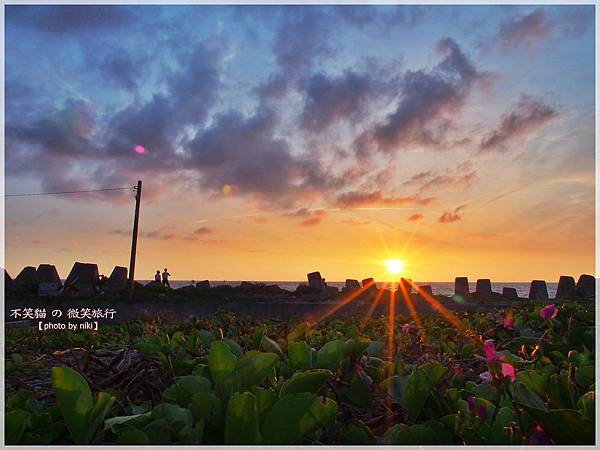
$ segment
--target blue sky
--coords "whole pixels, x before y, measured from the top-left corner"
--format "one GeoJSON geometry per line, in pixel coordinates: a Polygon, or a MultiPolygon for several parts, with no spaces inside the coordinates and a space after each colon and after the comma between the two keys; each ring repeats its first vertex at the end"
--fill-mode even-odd
{"type": "MultiPolygon", "coordinates": [[[[413,261],[414,278],[452,279],[449,266],[468,272],[481,263],[507,281],[535,275],[556,276],[562,270],[593,270],[594,110],[594,6],[71,6],[6,6],[6,193],[34,192],[128,186],[142,177],[145,187],[141,269],[153,273],[154,260],[166,253],[182,279],[202,271],[209,277],[299,278],[314,265],[330,266],[333,279],[361,269],[332,257],[336,247],[307,246],[305,258],[295,267],[273,273],[273,254],[284,256],[294,236],[310,234],[316,243],[339,230],[350,238],[362,222],[360,234],[400,243],[397,252],[428,254],[427,261],[413,261]],[[189,245],[219,261],[189,266],[189,245]],[[261,263],[249,270],[248,261],[267,248],[261,263]],[[533,255],[513,268],[515,259],[523,250],[533,255]],[[465,257],[473,247],[478,256],[465,257]]],[[[13,272],[41,257],[67,270],[75,259],[97,259],[108,268],[126,262],[131,210],[131,193],[6,200],[7,267],[13,272]],[[103,251],[93,246],[89,234],[103,237],[103,251]],[[39,238],[42,226],[57,239],[39,238]]],[[[360,268],[380,258],[365,244],[360,268]]]]}

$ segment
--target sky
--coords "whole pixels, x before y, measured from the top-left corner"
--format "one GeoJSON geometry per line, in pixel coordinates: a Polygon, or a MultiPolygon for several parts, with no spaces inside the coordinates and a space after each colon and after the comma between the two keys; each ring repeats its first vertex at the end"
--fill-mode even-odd
{"type": "MultiPolygon", "coordinates": [[[[557,280],[560,275],[594,274],[595,6],[351,6],[112,5],[26,6],[5,5],[5,194],[128,188],[143,180],[136,279],[148,279],[167,266],[174,279],[251,280],[304,280],[307,273],[318,269],[328,281],[362,278],[391,279],[382,261],[395,258],[405,262],[403,275],[419,281],[448,281],[459,275],[501,281],[557,280]]],[[[124,190],[49,196],[7,197],[5,201],[6,270],[14,277],[25,265],[54,264],[65,278],[75,261],[97,263],[107,276],[115,265],[129,266],[134,200],[133,188],[124,190]]]]}

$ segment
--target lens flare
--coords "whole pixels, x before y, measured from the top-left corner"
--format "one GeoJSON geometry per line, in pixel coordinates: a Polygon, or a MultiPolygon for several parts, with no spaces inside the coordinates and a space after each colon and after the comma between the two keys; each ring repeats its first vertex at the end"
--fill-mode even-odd
{"type": "Polygon", "coordinates": [[[134,147],[134,151],[138,154],[144,154],[146,151],[145,147],[141,145],[137,145],[134,147]]]}

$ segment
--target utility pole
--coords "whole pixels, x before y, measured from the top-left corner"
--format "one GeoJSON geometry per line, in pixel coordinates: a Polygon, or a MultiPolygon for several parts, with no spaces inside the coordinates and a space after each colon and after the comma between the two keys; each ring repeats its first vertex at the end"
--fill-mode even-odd
{"type": "Polygon", "coordinates": [[[136,194],[135,198],[136,202],[134,219],[132,235],[132,239],[131,254],[129,272],[129,277],[130,299],[134,298],[133,297],[134,289],[134,279],[135,269],[136,253],[138,232],[139,218],[140,205],[141,199],[142,185],[142,181],[138,179],[137,185],[134,189],[136,190],[136,194]]]}

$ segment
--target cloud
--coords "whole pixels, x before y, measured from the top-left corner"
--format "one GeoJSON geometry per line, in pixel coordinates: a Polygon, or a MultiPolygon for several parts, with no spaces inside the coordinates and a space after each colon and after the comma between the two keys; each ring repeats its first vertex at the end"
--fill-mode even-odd
{"type": "Polygon", "coordinates": [[[293,154],[290,144],[284,139],[275,136],[277,117],[272,110],[263,108],[248,118],[237,112],[227,112],[216,117],[211,127],[198,133],[188,146],[190,156],[186,166],[199,169],[201,186],[220,192],[224,185],[235,185],[241,195],[255,194],[271,203],[296,203],[303,195],[319,193],[332,182],[317,160],[293,154]]]}
{"type": "Polygon", "coordinates": [[[16,21],[42,31],[53,33],[85,32],[112,29],[125,26],[133,20],[131,12],[128,7],[115,5],[85,5],[84,7],[76,5],[60,5],[12,6],[7,7],[7,20],[16,21]]]}
{"type": "Polygon", "coordinates": [[[319,225],[322,222],[326,215],[326,210],[319,210],[304,208],[302,208],[297,210],[289,212],[282,213],[281,215],[285,217],[295,218],[299,218],[303,219],[300,223],[301,226],[305,226],[307,227],[319,225]]]}
{"type": "Polygon", "coordinates": [[[477,176],[477,171],[472,169],[472,164],[468,161],[453,167],[448,168],[444,171],[439,171],[431,170],[420,172],[414,175],[402,184],[406,185],[416,185],[421,192],[432,188],[449,187],[469,187],[477,176]]]}
{"type": "Polygon", "coordinates": [[[441,144],[448,128],[450,118],[454,116],[461,110],[472,87],[477,83],[488,83],[491,77],[489,73],[478,71],[463,53],[456,42],[448,37],[437,42],[436,50],[443,58],[431,71],[422,70],[405,72],[400,81],[401,97],[396,109],[381,123],[359,135],[354,142],[354,148],[358,155],[364,157],[374,150],[380,150],[386,152],[395,152],[402,149],[418,146],[437,146],[441,144]]]}
{"type": "Polygon", "coordinates": [[[495,130],[491,131],[486,137],[482,139],[479,145],[480,151],[487,151],[495,149],[503,151],[507,150],[507,145],[516,140],[523,140],[532,132],[544,125],[544,124],[558,116],[558,112],[555,107],[545,104],[540,100],[525,94],[521,94],[519,101],[511,112],[502,115],[500,122],[495,130]]]}
{"type": "Polygon", "coordinates": [[[422,214],[420,214],[416,213],[418,214],[414,214],[410,216],[409,216],[407,220],[410,221],[414,222],[415,221],[419,221],[423,219],[424,217],[424,215],[422,214]]]}
{"type": "MultiPolygon", "coordinates": [[[[142,238],[152,239],[169,240],[175,238],[175,235],[171,233],[163,233],[157,230],[150,231],[145,231],[139,232],[138,236],[142,238]]],[[[126,236],[130,237],[132,234],[131,230],[118,229],[114,229],[109,232],[111,234],[126,236]]]]}
{"type": "MultiPolygon", "coordinates": [[[[145,65],[145,58],[136,57],[123,49],[117,48],[106,55],[97,67],[105,80],[112,80],[118,86],[128,91],[136,91],[140,77],[144,73],[139,69],[145,65]]],[[[89,55],[90,60],[97,57],[97,55],[89,55]]]]}
{"type": "Polygon", "coordinates": [[[516,16],[502,22],[498,32],[493,41],[497,43],[504,52],[509,52],[515,50],[524,50],[528,52],[534,52],[539,46],[553,31],[553,24],[546,13],[543,8],[538,8],[528,14],[516,16]]]}
{"type": "Polygon", "coordinates": [[[438,222],[443,223],[452,223],[462,219],[462,216],[458,214],[459,212],[467,206],[467,204],[464,204],[457,207],[450,211],[444,211],[444,213],[439,217],[438,222]]]}
{"type": "Polygon", "coordinates": [[[204,235],[211,234],[214,232],[212,228],[207,227],[203,226],[203,227],[198,228],[195,230],[193,232],[194,235],[204,235]]]}
{"type": "Polygon", "coordinates": [[[506,53],[517,51],[522,51],[532,54],[539,50],[542,44],[553,36],[568,37],[576,37],[586,32],[593,23],[594,10],[592,5],[580,5],[576,7],[568,6],[561,9],[566,13],[552,17],[544,7],[539,7],[526,14],[519,14],[502,21],[498,31],[488,43],[484,44],[484,48],[497,48],[506,53]]]}
{"type": "Polygon", "coordinates": [[[409,205],[427,205],[431,203],[436,199],[432,197],[422,198],[415,195],[413,196],[401,197],[385,197],[381,190],[369,192],[352,191],[339,195],[335,201],[335,205],[341,208],[350,209],[350,208],[371,207],[377,206],[382,207],[395,207],[409,205]]]}
{"type": "Polygon", "coordinates": [[[346,71],[343,75],[329,78],[321,73],[315,74],[308,78],[304,83],[306,98],[301,117],[301,126],[307,130],[314,132],[319,132],[325,130],[338,121],[347,120],[354,123],[363,119],[371,102],[375,100],[385,92],[384,84],[372,76],[351,71],[346,71]]]}
{"type": "Polygon", "coordinates": [[[273,43],[273,51],[279,70],[268,77],[256,90],[259,95],[266,98],[271,97],[283,97],[302,74],[310,71],[318,58],[332,54],[332,49],[329,41],[333,24],[331,14],[321,7],[309,6],[290,5],[280,10],[280,16],[273,43]]]}

